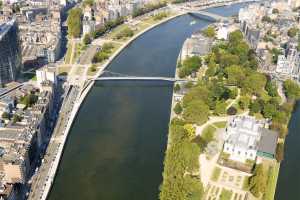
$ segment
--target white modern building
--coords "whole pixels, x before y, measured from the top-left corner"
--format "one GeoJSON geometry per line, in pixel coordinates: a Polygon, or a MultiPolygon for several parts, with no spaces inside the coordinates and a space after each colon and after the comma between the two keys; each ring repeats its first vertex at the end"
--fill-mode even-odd
{"type": "Polygon", "coordinates": [[[44,82],[50,82],[55,85],[57,84],[56,71],[55,73],[56,69],[53,67],[46,66],[40,69],[36,70],[37,83],[40,88],[44,82]]]}
{"type": "Polygon", "coordinates": [[[256,120],[255,117],[249,116],[236,116],[229,120],[223,136],[224,136],[224,141],[223,152],[229,154],[229,159],[235,161],[244,163],[248,160],[255,161],[258,155],[259,156],[271,158],[274,158],[277,144],[278,135],[277,133],[266,128],[267,124],[264,120],[256,120]]]}

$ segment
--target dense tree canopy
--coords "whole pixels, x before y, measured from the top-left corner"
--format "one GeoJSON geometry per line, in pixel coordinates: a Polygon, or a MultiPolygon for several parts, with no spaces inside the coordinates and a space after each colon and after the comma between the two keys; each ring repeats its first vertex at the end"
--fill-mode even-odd
{"type": "Polygon", "coordinates": [[[300,98],[300,86],[294,81],[290,80],[286,80],[284,83],[284,87],[285,93],[287,97],[288,98],[292,100],[296,100],[300,98]]]}
{"type": "Polygon", "coordinates": [[[102,26],[96,29],[93,33],[93,37],[96,38],[100,37],[101,36],[107,32],[108,31],[114,28],[119,25],[124,23],[125,19],[122,17],[120,17],[114,20],[108,21],[102,26]]]}
{"type": "Polygon", "coordinates": [[[83,43],[86,45],[90,44],[92,42],[92,38],[91,38],[90,34],[85,34],[84,38],[83,39],[83,43]]]}
{"type": "Polygon", "coordinates": [[[169,139],[172,142],[168,148],[166,154],[164,163],[163,182],[160,188],[160,200],[172,200],[195,199],[201,199],[204,193],[203,187],[201,182],[197,177],[190,175],[199,171],[199,163],[198,158],[200,154],[200,149],[197,144],[190,140],[190,136],[187,129],[191,130],[189,126],[183,126],[180,120],[173,121],[170,126],[170,130],[169,139]]]}
{"type": "Polygon", "coordinates": [[[203,101],[199,100],[192,100],[184,110],[183,114],[183,118],[189,123],[194,123],[200,125],[204,123],[208,120],[209,111],[209,107],[203,101]]]}
{"type": "Polygon", "coordinates": [[[255,197],[259,197],[261,194],[265,192],[267,183],[267,176],[266,176],[264,171],[263,166],[262,164],[259,164],[255,167],[253,176],[249,178],[249,183],[250,191],[255,197]]]}
{"type": "Polygon", "coordinates": [[[192,74],[193,72],[197,72],[198,70],[202,65],[202,59],[200,57],[196,56],[191,56],[193,57],[188,57],[188,58],[184,60],[182,65],[179,69],[179,77],[181,77],[182,78],[192,74]]]}

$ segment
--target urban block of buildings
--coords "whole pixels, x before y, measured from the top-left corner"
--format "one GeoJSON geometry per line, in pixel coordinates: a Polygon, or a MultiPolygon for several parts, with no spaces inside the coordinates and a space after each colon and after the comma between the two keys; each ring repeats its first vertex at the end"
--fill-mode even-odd
{"type": "Polygon", "coordinates": [[[19,193],[17,189],[16,185],[23,185],[28,182],[34,173],[39,159],[45,149],[45,145],[50,137],[55,118],[54,111],[54,96],[56,88],[56,76],[54,72],[46,68],[44,68],[37,71],[37,84],[33,85],[28,83],[23,84],[15,83],[10,83],[11,87],[2,88],[0,91],[0,199],[19,199],[15,196],[19,193]]]}
{"type": "Polygon", "coordinates": [[[295,36],[288,35],[289,30],[294,28],[299,29],[300,28],[299,19],[299,13],[297,9],[299,1],[291,0],[287,1],[267,2],[248,5],[247,7],[240,9],[239,16],[240,28],[251,47],[255,50],[258,56],[261,70],[274,76],[280,80],[293,79],[299,82],[300,72],[300,64],[299,60],[300,54],[298,47],[299,33],[295,36]]]}

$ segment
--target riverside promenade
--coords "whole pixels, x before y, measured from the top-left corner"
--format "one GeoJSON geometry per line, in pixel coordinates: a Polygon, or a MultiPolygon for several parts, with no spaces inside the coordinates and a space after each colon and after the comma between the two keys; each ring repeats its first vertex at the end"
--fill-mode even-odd
{"type": "MultiPolygon", "coordinates": [[[[53,141],[58,141],[59,143],[57,150],[53,158],[49,160],[50,164],[50,168],[45,171],[45,182],[40,183],[42,190],[38,191],[32,191],[38,193],[38,195],[34,195],[33,197],[29,196],[29,199],[40,200],[46,200],[48,195],[50,191],[55,178],[63,152],[66,141],[71,128],[75,118],[79,110],[81,105],[85,99],[85,98],[93,86],[95,81],[91,80],[87,82],[87,87],[83,87],[82,86],[83,90],[79,91],[72,105],[73,105],[66,123],[66,125],[62,132],[62,134],[58,137],[53,139],[53,141]]],[[[140,36],[157,26],[177,17],[181,16],[186,14],[186,12],[182,12],[175,15],[169,17],[155,24],[148,27],[130,39],[125,43],[113,54],[111,56],[97,73],[94,78],[101,76],[103,72],[110,64],[119,53],[140,36]]],[[[221,5],[216,5],[219,6],[221,5]]],[[[215,6],[210,6],[213,7],[215,6]]]]}

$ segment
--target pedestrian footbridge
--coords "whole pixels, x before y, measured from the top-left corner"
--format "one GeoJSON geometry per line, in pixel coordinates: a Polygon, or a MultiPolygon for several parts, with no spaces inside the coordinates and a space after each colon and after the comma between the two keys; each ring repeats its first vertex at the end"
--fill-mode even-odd
{"type": "Polygon", "coordinates": [[[102,72],[102,75],[96,78],[89,79],[89,80],[96,81],[111,81],[124,80],[124,81],[128,80],[147,81],[159,81],[176,82],[186,82],[190,80],[184,79],[175,78],[169,77],[159,77],[155,76],[151,77],[141,76],[132,76],[114,72],[108,71],[106,70],[102,72]]]}

